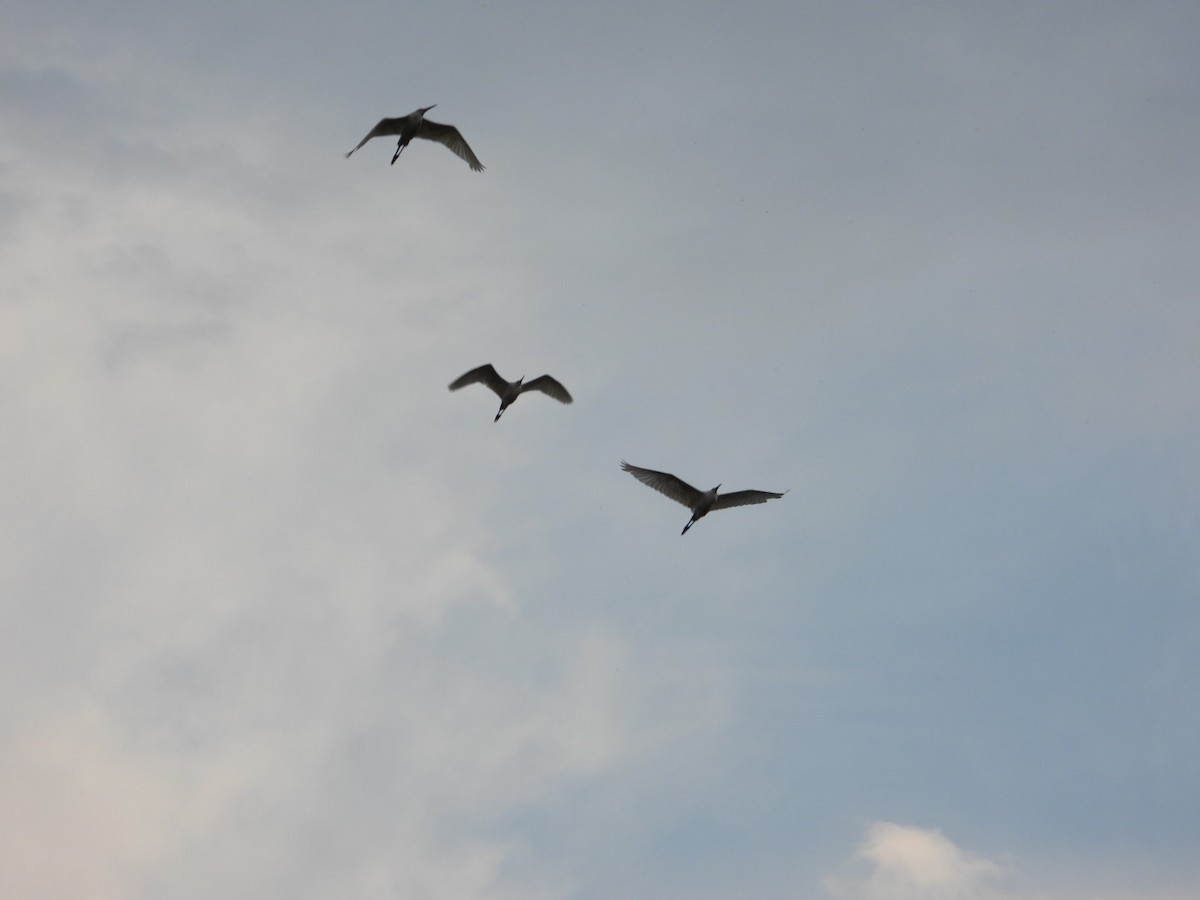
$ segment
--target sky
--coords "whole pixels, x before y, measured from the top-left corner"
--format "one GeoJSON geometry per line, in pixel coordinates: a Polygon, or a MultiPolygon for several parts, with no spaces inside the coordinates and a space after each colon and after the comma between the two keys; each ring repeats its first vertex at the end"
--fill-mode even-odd
{"type": "Polygon", "coordinates": [[[19,898],[268,898],[930,900],[1185,900],[1200,890],[1200,296],[1200,8],[1191,2],[508,3],[79,3],[9,0],[0,37],[0,896],[19,898]],[[689,512],[620,471],[622,458],[708,488],[789,491],[769,504],[713,513],[680,537],[689,512]],[[478,175],[436,143],[414,141],[393,167],[387,138],[342,157],[377,121],[435,103],[431,119],[457,125],[488,170],[478,175]],[[447,392],[455,376],[488,362],[509,379],[552,373],[575,395],[571,406],[528,394],[493,424],[497,401],[483,386],[447,392]]]}

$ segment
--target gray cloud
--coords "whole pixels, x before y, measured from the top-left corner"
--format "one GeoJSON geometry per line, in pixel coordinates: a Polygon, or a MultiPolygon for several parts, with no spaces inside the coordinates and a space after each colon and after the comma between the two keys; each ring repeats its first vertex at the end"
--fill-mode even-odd
{"type": "MultiPolygon", "coordinates": [[[[930,822],[1039,868],[1029,879],[932,831],[893,826],[950,868],[942,883],[990,897],[1081,896],[1068,860],[1155,861],[1159,885],[1194,884],[1196,554],[1195,178],[1195,12],[1185,4],[953,11],[925,4],[735,10],[418,7],[73,10],[24,4],[6,21],[0,142],[0,640],[2,893],[14,896],[784,897],[812,894],[847,851],[846,821],[930,822]],[[723,513],[679,539],[677,515],[619,472],[625,457],[697,480],[792,490],[769,509],[723,513]],[[477,177],[448,154],[414,150],[391,168],[385,146],[341,156],[375,119],[431,102],[466,134],[489,170],[477,177]],[[508,374],[559,374],[578,402],[517,407],[495,426],[483,399],[447,393],[450,378],[486,361],[508,374]]],[[[857,864],[836,877],[843,897],[919,890],[911,860],[873,831],[857,864]]]]}

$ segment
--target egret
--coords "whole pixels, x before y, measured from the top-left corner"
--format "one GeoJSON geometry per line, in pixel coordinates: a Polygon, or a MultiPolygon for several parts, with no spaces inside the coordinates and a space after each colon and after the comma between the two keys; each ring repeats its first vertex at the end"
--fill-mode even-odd
{"type": "Polygon", "coordinates": [[[493,422],[498,421],[505,409],[515,401],[520,394],[533,390],[539,391],[565,404],[573,403],[573,398],[562,384],[549,375],[544,374],[523,384],[523,377],[514,382],[509,382],[500,376],[491,364],[486,364],[464,374],[451,383],[448,388],[453,391],[474,383],[483,383],[500,397],[501,404],[493,422]]]}
{"type": "Polygon", "coordinates": [[[685,534],[694,523],[711,511],[744,505],[764,503],[771,499],[781,498],[787,492],[779,493],[755,490],[748,490],[719,494],[720,484],[707,491],[701,491],[669,473],[642,468],[621,461],[621,469],[632,474],[637,480],[692,510],[692,516],[680,534],[685,534]]]}
{"type": "Polygon", "coordinates": [[[345,154],[347,158],[374,137],[398,135],[400,140],[390,163],[394,164],[402,151],[414,138],[423,138],[441,143],[466,162],[473,171],[482,172],[484,168],[456,127],[433,122],[424,118],[425,114],[437,104],[418,109],[406,116],[394,118],[384,118],[351,150],[345,154]]]}

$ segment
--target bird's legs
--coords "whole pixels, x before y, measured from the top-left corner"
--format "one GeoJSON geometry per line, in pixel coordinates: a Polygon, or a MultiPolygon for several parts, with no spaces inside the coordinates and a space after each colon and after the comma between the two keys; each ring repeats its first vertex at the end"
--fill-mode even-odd
{"type": "Polygon", "coordinates": [[[398,142],[397,148],[393,157],[391,161],[391,165],[395,163],[405,146],[403,140],[398,142]]]}

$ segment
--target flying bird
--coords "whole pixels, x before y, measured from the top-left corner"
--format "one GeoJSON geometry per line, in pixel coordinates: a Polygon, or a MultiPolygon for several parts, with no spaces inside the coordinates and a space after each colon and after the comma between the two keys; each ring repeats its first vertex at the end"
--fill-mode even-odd
{"type": "Polygon", "coordinates": [[[545,374],[523,384],[523,377],[514,382],[509,382],[500,376],[491,364],[486,364],[464,374],[448,385],[451,392],[474,383],[483,383],[500,397],[501,405],[493,421],[498,421],[505,409],[515,401],[520,394],[533,390],[539,391],[565,404],[573,403],[573,399],[564,386],[551,376],[545,374]]]}
{"type": "Polygon", "coordinates": [[[621,461],[621,469],[632,474],[637,480],[692,510],[692,516],[680,534],[685,534],[694,523],[711,511],[744,505],[764,503],[771,499],[781,498],[787,492],[779,493],[755,490],[748,490],[719,494],[720,484],[707,491],[701,491],[671,474],[643,468],[621,461]]]}
{"type": "Polygon", "coordinates": [[[402,151],[415,138],[429,139],[441,143],[466,162],[473,171],[481,172],[485,169],[456,127],[433,122],[424,118],[425,114],[436,105],[418,109],[406,116],[382,119],[355,147],[345,154],[347,158],[374,137],[399,135],[397,147],[390,163],[394,164],[402,151]]]}

